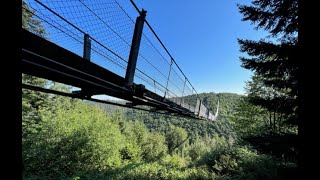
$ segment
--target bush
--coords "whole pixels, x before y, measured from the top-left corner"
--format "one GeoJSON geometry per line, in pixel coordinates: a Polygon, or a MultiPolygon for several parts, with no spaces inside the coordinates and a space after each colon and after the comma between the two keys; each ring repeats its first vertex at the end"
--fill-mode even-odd
{"type": "Polygon", "coordinates": [[[120,152],[121,152],[122,159],[125,160],[132,162],[139,162],[141,159],[141,149],[139,145],[137,143],[133,142],[127,142],[124,147],[120,152]]]}
{"type": "Polygon", "coordinates": [[[181,168],[186,167],[187,164],[185,159],[184,159],[179,156],[174,154],[175,155],[168,155],[161,160],[161,164],[169,168],[181,168]]]}
{"type": "Polygon", "coordinates": [[[246,147],[233,146],[235,147],[231,147],[223,149],[216,149],[212,151],[205,156],[205,162],[207,166],[212,168],[213,171],[222,176],[224,176],[220,178],[227,179],[274,179],[277,175],[277,165],[270,156],[264,155],[260,155],[256,152],[246,147]]]}
{"type": "Polygon", "coordinates": [[[88,106],[78,101],[70,101],[67,99],[64,103],[58,104],[55,112],[45,109],[40,111],[42,121],[40,125],[42,130],[34,134],[30,134],[25,140],[22,146],[25,166],[25,174],[27,178],[29,175],[55,177],[53,178],[68,176],[75,174],[79,172],[84,173],[94,171],[100,171],[104,169],[118,167],[121,163],[120,149],[124,147],[123,143],[124,139],[119,130],[118,126],[110,121],[102,110],[88,106]]]}
{"type": "Polygon", "coordinates": [[[150,162],[158,160],[165,156],[167,152],[167,146],[165,143],[165,137],[162,135],[158,133],[150,133],[146,138],[144,142],[143,142],[141,146],[142,152],[142,157],[143,157],[145,161],[150,162]]]}
{"type": "Polygon", "coordinates": [[[119,171],[116,173],[111,174],[107,174],[104,178],[105,179],[147,179],[145,180],[151,179],[149,180],[158,179],[169,180],[173,179],[194,180],[202,180],[213,179],[216,177],[214,173],[210,173],[207,169],[196,168],[192,168],[184,170],[177,169],[173,168],[169,168],[156,162],[152,163],[138,164],[131,164],[124,167],[119,171]]]}
{"type": "Polygon", "coordinates": [[[181,146],[187,139],[188,137],[188,135],[185,129],[171,125],[170,125],[168,130],[165,135],[167,146],[168,144],[168,149],[170,154],[172,154],[174,150],[180,147],[180,149],[182,149],[181,146]]]}

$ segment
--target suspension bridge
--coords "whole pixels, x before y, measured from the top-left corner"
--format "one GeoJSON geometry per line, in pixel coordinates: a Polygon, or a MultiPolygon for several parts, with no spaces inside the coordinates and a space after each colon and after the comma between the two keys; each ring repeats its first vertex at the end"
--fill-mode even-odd
{"type": "Polygon", "coordinates": [[[22,10],[30,14],[41,23],[37,31],[32,28],[22,28],[22,40],[21,55],[22,73],[47,79],[80,88],[80,90],[69,93],[47,89],[27,84],[22,84],[23,88],[52,93],[77,98],[112,104],[132,108],[170,114],[214,121],[218,115],[219,101],[214,115],[199,97],[197,92],[153,29],[147,20],[147,12],[143,9],[141,10],[130,0],[136,12],[136,19],[132,18],[116,0],[41,0],[27,0],[28,8],[22,6],[22,10]],[[91,98],[95,95],[106,95],[118,98],[126,101],[126,104],[91,98]]]}

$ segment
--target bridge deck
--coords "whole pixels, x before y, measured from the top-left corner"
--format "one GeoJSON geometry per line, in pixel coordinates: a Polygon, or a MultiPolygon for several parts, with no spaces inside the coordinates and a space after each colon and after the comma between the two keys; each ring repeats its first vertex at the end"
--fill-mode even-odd
{"type": "Polygon", "coordinates": [[[185,108],[158,95],[136,84],[133,85],[132,91],[124,86],[124,78],[87,60],[57,45],[26,30],[22,29],[22,50],[21,54],[22,72],[31,75],[78,87],[82,89],[81,93],[85,96],[99,95],[103,94],[127,100],[132,102],[132,105],[145,105],[153,107],[160,110],[164,110],[170,113],[176,113],[186,115],[192,117],[196,117],[196,115],[191,111],[185,108]]]}

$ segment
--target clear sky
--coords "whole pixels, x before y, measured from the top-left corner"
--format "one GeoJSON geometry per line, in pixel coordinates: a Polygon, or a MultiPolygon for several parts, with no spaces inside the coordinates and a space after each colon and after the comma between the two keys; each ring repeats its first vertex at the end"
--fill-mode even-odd
{"type": "MultiPolygon", "coordinates": [[[[245,81],[249,81],[252,72],[241,67],[239,59],[240,54],[237,38],[257,40],[266,36],[266,32],[254,30],[254,26],[247,22],[241,21],[242,15],[238,12],[237,3],[242,4],[249,4],[250,0],[200,0],[196,1],[186,0],[134,0],[138,7],[147,10],[147,19],[185,74],[196,89],[198,93],[205,92],[231,92],[240,94],[244,94],[244,89],[245,81]]],[[[134,10],[130,2],[121,0],[119,2],[128,12],[133,14],[134,10]]]]}
{"type": "MultiPolygon", "coordinates": [[[[250,0],[170,0],[134,0],[137,5],[140,9],[144,8],[148,12],[146,18],[158,35],[198,93],[205,92],[228,92],[244,94],[245,81],[249,81],[252,72],[241,67],[239,57],[246,55],[240,53],[237,38],[257,40],[264,38],[268,33],[254,30],[254,26],[247,22],[241,21],[243,15],[238,12],[237,4],[250,4],[250,0]]],[[[118,46],[118,41],[112,38],[118,38],[108,28],[105,22],[112,23],[112,27],[122,31],[131,35],[134,26],[131,21],[132,30],[117,21],[125,18],[114,16],[115,12],[109,13],[111,6],[99,7],[94,10],[103,18],[107,18],[103,22],[89,11],[78,1],[63,1],[58,3],[53,1],[51,4],[49,0],[47,4],[74,24],[113,50],[118,46]],[[66,12],[65,6],[70,8],[66,12]],[[107,15],[103,10],[107,11],[107,15]]],[[[50,40],[57,43],[63,47],[70,49],[82,56],[83,44],[64,38],[65,35],[54,28],[49,29],[49,26],[45,28],[50,32],[50,40]]],[[[116,0],[133,19],[139,15],[129,0],[116,0]]],[[[93,62],[117,72],[112,63],[105,65],[108,61],[92,55],[93,62]]],[[[129,45],[124,48],[118,48],[121,50],[115,52],[126,58],[124,54],[129,54],[129,45]]],[[[82,2],[95,6],[95,3],[88,0],[82,2]]],[[[51,14],[45,11],[39,13],[43,13],[49,17],[54,18],[51,14]]],[[[103,4],[103,0],[96,5],[103,4]]],[[[78,32],[74,28],[71,32],[78,32]]],[[[125,72],[122,68],[122,74],[123,76],[125,72]]],[[[178,84],[182,89],[183,79],[182,84],[178,84]]],[[[168,72],[163,65],[164,71],[168,72]]],[[[166,83],[160,82],[163,86],[166,83]]],[[[70,29],[70,25],[65,27],[70,29]]],[[[163,64],[158,63],[159,67],[163,64]]],[[[176,80],[171,81],[178,83],[176,80]]],[[[131,38],[128,40],[130,44],[131,38]]],[[[150,74],[153,77],[157,76],[150,74]]]]}

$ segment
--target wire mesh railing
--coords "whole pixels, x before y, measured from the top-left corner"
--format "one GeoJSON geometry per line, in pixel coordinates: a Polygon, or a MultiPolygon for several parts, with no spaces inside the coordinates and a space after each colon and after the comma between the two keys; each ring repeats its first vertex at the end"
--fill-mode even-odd
{"type": "MultiPolygon", "coordinates": [[[[87,33],[91,40],[91,56],[90,61],[124,78],[126,73],[135,24],[134,20],[116,0],[25,0],[29,8],[22,7],[36,19],[40,21],[46,32],[45,38],[54,43],[80,56],[84,54],[84,37],[87,33]]],[[[135,84],[143,84],[149,90],[170,101],[187,109],[191,112],[203,114],[207,114],[208,109],[201,103],[196,91],[192,85],[156,34],[147,21],[145,20],[146,25],[143,30],[134,78],[135,84]],[[201,105],[196,106],[199,100],[201,105]]],[[[140,12],[137,8],[136,16],[139,16],[140,12]]]]}

